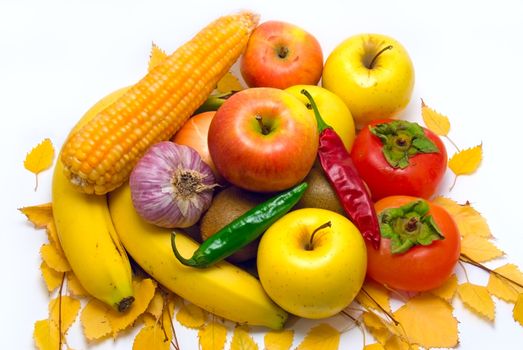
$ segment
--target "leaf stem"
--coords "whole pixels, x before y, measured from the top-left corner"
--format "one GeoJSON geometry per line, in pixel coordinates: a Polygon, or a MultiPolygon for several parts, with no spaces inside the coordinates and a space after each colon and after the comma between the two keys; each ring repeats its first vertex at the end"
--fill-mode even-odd
{"type": "Polygon", "coordinates": [[[398,326],[400,323],[395,319],[391,313],[386,310],[363,288],[361,288],[361,291],[370,299],[375,303],[382,313],[383,312],[395,325],[396,326],[398,326]]]}
{"type": "Polygon", "coordinates": [[[455,175],[453,182],[449,189],[449,192],[451,192],[455,186],[457,181],[458,175],[455,175]]]}
{"type": "Polygon", "coordinates": [[[465,254],[461,253],[460,256],[460,261],[464,262],[479,268],[482,270],[494,275],[499,278],[503,279],[521,288],[523,288],[523,284],[520,283],[495,271],[476,261],[465,254]]]}
{"type": "Polygon", "coordinates": [[[58,293],[58,325],[59,339],[58,350],[62,350],[62,295],[64,283],[66,275],[66,273],[63,273],[61,282],[60,287],[58,293]]]}
{"type": "Polygon", "coordinates": [[[455,142],[449,137],[447,136],[449,135],[445,135],[445,137],[454,147],[457,151],[458,152],[460,152],[461,151],[455,142]]]}

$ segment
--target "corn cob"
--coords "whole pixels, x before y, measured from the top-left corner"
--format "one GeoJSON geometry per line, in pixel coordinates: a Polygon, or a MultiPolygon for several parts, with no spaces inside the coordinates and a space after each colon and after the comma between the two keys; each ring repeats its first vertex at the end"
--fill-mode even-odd
{"type": "Polygon", "coordinates": [[[168,140],[206,99],[223,75],[225,75],[244,50],[251,32],[258,23],[258,16],[248,11],[237,14],[221,17],[211,23],[178,49],[133,86],[120,98],[101,112],[89,123],[72,135],[66,142],[61,152],[65,175],[77,188],[86,193],[104,194],[118,187],[127,180],[134,166],[138,160],[152,144],[164,140],[168,140]]]}

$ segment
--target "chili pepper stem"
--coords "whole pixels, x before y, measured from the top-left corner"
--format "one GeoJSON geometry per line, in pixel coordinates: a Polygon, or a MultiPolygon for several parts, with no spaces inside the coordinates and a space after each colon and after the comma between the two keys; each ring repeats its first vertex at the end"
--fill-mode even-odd
{"type": "Polygon", "coordinates": [[[314,112],[318,127],[320,132],[328,128],[332,127],[326,123],[323,119],[315,102],[312,96],[306,89],[302,89],[301,92],[303,94],[309,99],[311,105],[314,112]]]}
{"type": "Polygon", "coordinates": [[[328,227],[330,227],[332,226],[331,221],[329,221],[325,223],[316,228],[312,233],[308,244],[306,248],[308,250],[313,250],[313,240],[315,236],[315,235],[318,231],[328,227]]]}
{"type": "Polygon", "coordinates": [[[194,259],[191,258],[189,259],[184,258],[180,253],[177,248],[175,243],[176,233],[173,231],[171,235],[171,243],[173,252],[176,257],[183,265],[190,266],[196,266],[194,259]]]}

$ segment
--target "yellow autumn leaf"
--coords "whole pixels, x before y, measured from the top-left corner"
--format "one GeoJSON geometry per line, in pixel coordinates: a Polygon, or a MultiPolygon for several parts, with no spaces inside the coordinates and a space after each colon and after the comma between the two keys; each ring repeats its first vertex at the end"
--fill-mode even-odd
{"type": "Polygon", "coordinates": [[[319,349],[326,350],[337,350],[339,346],[340,340],[340,332],[334,328],[330,325],[325,323],[321,323],[316,326],[310,329],[306,335],[304,339],[297,348],[297,350],[315,350],[319,349]]]}
{"type": "Polygon", "coordinates": [[[427,293],[422,293],[410,299],[393,314],[395,318],[401,325],[396,326],[398,334],[403,334],[405,339],[409,339],[410,343],[419,345],[427,348],[438,347],[453,347],[457,345],[458,341],[458,321],[453,317],[452,310],[452,306],[447,302],[440,298],[427,293]]]}
{"type": "Polygon", "coordinates": [[[114,336],[131,326],[141,314],[143,314],[146,310],[155,293],[156,287],[156,282],[149,278],[138,281],[134,280],[133,283],[134,297],[135,299],[130,308],[125,313],[121,313],[111,307],[106,315],[106,316],[110,323],[113,335],[114,336]]]}
{"type": "Polygon", "coordinates": [[[89,294],[84,288],[76,276],[72,271],[68,271],[70,272],[67,272],[67,286],[68,290],[72,295],[80,297],[89,296],[89,294]]]}
{"type": "Polygon", "coordinates": [[[294,331],[289,329],[290,330],[271,331],[266,333],[264,337],[264,343],[265,349],[278,350],[289,350],[292,345],[294,337],[294,331]]]}
{"type": "Polygon", "coordinates": [[[227,334],[227,328],[222,324],[215,321],[210,321],[203,327],[198,331],[199,344],[201,350],[222,350],[225,345],[227,334]]]}
{"type": "Polygon", "coordinates": [[[515,264],[506,264],[493,270],[495,273],[490,274],[489,280],[487,286],[489,293],[499,298],[508,302],[515,303],[518,297],[523,291],[523,274],[515,264]],[[502,277],[497,277],[496,273],[503,276],[519,284],[519,285],[513,283],[502,277]]]}
{"type": "Polygon", "coordinates": [[[478,315],[484,317],[490,321],[494,320],[495,312],[495,305],[486,287],[467,282],[458,286],[457,291],[460,298],[466,307],[478,315]]]}
{"type": "Polygon", "coordinates": [[[492,237],[491,231],[485,218],[476,210],[468,202],[464,204],[459,204],[451,199],[440,196],[433,200],[433,202],[445,208],[453,218],[457,225],[460,233],[463,236],[473,235],[488,238],[492,237]]]}
{"type": "Polygon", "coordinates": [[[513,310],[513,316],[514,320],[518,322],[523,326],[523,293],[519,293],[518,297],[513,310]]]}
{"type": "Polygon", "coordinates": [[[38,174],[43,171],[47,169],[52,166],[54,155],[54,148],[52,143],[50,139],[46,138],[40,143],[31,150],[26,156],[24,163],[24,167],[31,172],[35,174],[36,179],[35,192],[38,186],[38,174]]]}
{"type": "Polygon", "coordinates": [[[203,310],[199,307],[191,303],[182,303],[182,304],[176,316],[177,321],[182,325],[186,327],[195,329],[199,328],[205,324],[206,319],[206,315],[203,310]]]}
{"type": "Polygon", "coordinates": [[[148,71],[150,71],[155,67],[164,61],[167,57],[168,56],[165,51],[160,48],[154,43],[152,43],[148,67],[148,71]]]}
{"type": "Polygon", "coordinates": [[[374,281],[370,280],[366,280],[359,293],[356,297],[356,301],[366,308],[371,308],[376,310],[380,310],[380,307],[388,312],[392,311],[390,309],[389,292],[384,286],[374,281]]]}
{"type": "Polygon", "coordinates": [[[62,334],[65,334],[69,328],[74,322],[80,309],[81,305],[79,300],[69,296],[62,295],[55,298],[56,299],[51,300],[48,306],[49,312],[49,318],[52,323],[61,330],[62,334]]]}
{"type": "Polygon", "coordinates": [[[55,247],[55,249],[61,252],[63,251],[61,246],[54,221],[52,221],[47,224],[46,228],[46,232],[48,237],[49,242],[55,247]]]}
{"type": "Polygon", "coordinates": [[[19,208],[18,210],[22,212],[33,225],[37,228],[45,228],[49,222],[53,221],[52,207],[51,203],[44,204],[33,206],[19,208]]]}
{"type": "Polygon", "coordinates": [[[416,350],[420,348],[418,346],[414,344],[410,344],[401,337],[397,335],[394,335],[389,338],[385,344],[385,349],[388,350],[416,350]]]}
{"type": "Polygon", "coordinates": [[[249,333],[249,327],[242,325],[235,327],[232,338],[231,343],[230,350],[258,350],[258,346],[252,337],[249,333]]]}
{"type": "Polygon", "coordinates": [[[368,344],[364,346],[363,350],[385,350],[385,348],[379,343],[374,343],[372,344],[368,344]]]}
{"type": "Polygon", "coordinates": [[[461,253],[467,257],[477,262],[486,262],[504,255],[504,252],[499,249],[490,241],[482,237],[469,235],[462,238],[461,245],[461,253]]]}
{"type": "Polygon", "coordinates": [[[238,91],[243,90],[243,88],[239,80],[233,73],[229,72],[228,72],[218,81],[217,86],[217,91],[220,93],[229,93],[233,91],[238,91]]]}
{"type": "Polygon", "coordinates": [[[450,128],[450,123],[448,117],[440,113],[426,105],[422,99],[422,107],[421,109],[422,113],[422,117],[426,127],[436,134],[442,136],[447,136],[449,132],[450,128]]]}
{"type": "Polygon", "coordinates": [[[170,339],[166,337],[162,328],[162,323],[157,322],[152,325],[142,327],[135,337],[133,343],[132,350],[169,350],[171,344],[170,339]]]}
{"type": "Polygon", "coordinates": [[[362,315],[362,319],[364,324],[367,329],[380,344],[385,344],[389,338],[393,335],[391,331],[387,326],[382,319],[372,312],[364,312],[362,315]]]}
{"type": "Polygon", "coordinates": [[[59,332],[58,328],[51,323],[48,319],[35,322],[33,333],[33,337],[35,342],[36,348],[40,350],[55,350],[59,348],[60,339],[59,332]]]}
{"type": "Polygon", "coordinates": [[[41,246],[40,252],[43,260],[48,266],[56,271],[61,272],[66,272],[71,270],[70,266],[67,260],[63,254],[63,252],[59,251],[54,245],[50,244],[45,244],[41,246]]]}
{"type": "Polygon", "coordinates": [[[83,331],[85,337],[88,341],[99,340],[111,334],[112,329],[107,314],[109,311],[109,306],[96,299],[91,299],[83,309],[80,318],[83,331]]]}
{"type": "Polygon", "coordinates": [[[47,288],[50,293],[60,286],[62,281],[63,275],[63,273],[50,268],[47,264],[43,261],[40,266],[41,273],[47,288]]]}
{"type": "Polygon", "coordinates": [[[437,288],[430,290],[429,293],[439,297],[448,302],[451,302],[456,292],[458,283],[457,276],[454,274],[448,278],[445,282],[444,284],[437,288]]]}
{"type": "Polygon", "coordinates": [[[155,294],[152,299],[147,308],[146,312],[154,317],[157,321],[161,316],[163,312],[164,304],[164,299],[161,292],[160,288],[157,288],[155,294]]]}
{"type": "Polygon", "coordinates": [[[482,145],[480,145],[467,149],[461,151],[454,154],[450,159],[448,163],[449,168],[458,176],[463,175],[469,175],[475,172],[478,168],[481,162],[482,158],[482,145]]]}

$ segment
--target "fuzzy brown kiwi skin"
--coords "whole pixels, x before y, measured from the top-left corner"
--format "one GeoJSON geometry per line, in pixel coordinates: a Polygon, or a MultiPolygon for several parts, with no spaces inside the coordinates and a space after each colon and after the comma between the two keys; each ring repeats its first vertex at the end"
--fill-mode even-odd
{"type": "MultiPolygon", "coordinates": [[[[214,197],[211,205],[202,218],[200,222],[200,231],[201,239],[204,240],[213,235],[226,225],[252,208],[270,198],[270,194],[263,194],[246,191],[234,186],[229,186],[221,191],[214,197]]],[[[226,259],[234,263],[240,263],[256,258],[259,238],[226,259]]]]}
{"type": "Polygon", "coordinates": [[[319,164],[315,164],[307,176],[304,180],[309,186],[301,199],[293,209],[308,208],[318,208],[330,210],[340,214],[345,215],[345,211],[340,203],[336,193],[324,175],[320,165],[319,164]]]}

